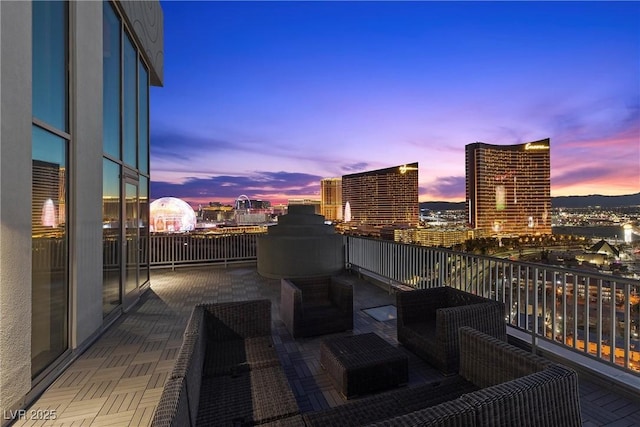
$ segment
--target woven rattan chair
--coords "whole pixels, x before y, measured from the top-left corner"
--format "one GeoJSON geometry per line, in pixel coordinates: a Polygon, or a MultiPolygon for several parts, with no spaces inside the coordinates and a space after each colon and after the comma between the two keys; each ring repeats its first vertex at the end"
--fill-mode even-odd
{"type": "Polygon", "coordinates": [[[468,326],[502,340],[506,341],[505,307],[503,303],[449,287],[438,287],[429,289],[400,292],[396,293],[397,313],[397,331],[398,341],[413,352],[447,375],[457,373],[459,366],[459,346],[458,329],[463,326],[468,326]]]}
{"type": "Polygon", "coordinates": [[[276,425],[279,420],[293,418],[282,425],[295,425],[296,418],[300,419],[298,405],[281,365],[271,337],[271,300],[251,300],[234,302],[203,304],[195,306],[184,333],[184,338],[172,371],[165,385],[151,424],[152,427],[204,426],[221,425],[276,425]]]}
{"type": "Polygon", "coordinates": [[[344,280],[337,277],[321,277],[315,278],[281,279],[281,294],[280,315],[288,330],[294,338],[314,336],[344,331],[353,329],[353,288],[351,284],[344,280]]]}
{"type": "MultiPolygon", "coordinates": [[[[378,427],[421,426],[454,427],[491,427],[514,426],[543,427],[578,427],[582,425],[577,372],[567,367],[553,363],[536,355],[515,347],[503,341],[468,327],[460,327],[460,373],[448,379],[459,377],[459,381],[471,383],[477,390],[462,393],[459,398],[432,406],[436,401],[423,403],[423,408],[392,418],[380,420],[368,425],[378,427]]],[[[439,390],[441,386],[436,386],[433,391],[439,390]]]]}
{"type": "Polygon", "coordinates": [[[304,413],[303,417],[306,427],[340,426],[349,427],[369,426],[382,427],[414,426],[435,427],[493,427],[516,426],[543,427],[578,427],[582,426],[577,373],[573,370],[521,349],[469,327],[461,327],[459,331],[460,339],[460,372],[437,382],[399,389],[363,398],[320,411],[304,413]]]}

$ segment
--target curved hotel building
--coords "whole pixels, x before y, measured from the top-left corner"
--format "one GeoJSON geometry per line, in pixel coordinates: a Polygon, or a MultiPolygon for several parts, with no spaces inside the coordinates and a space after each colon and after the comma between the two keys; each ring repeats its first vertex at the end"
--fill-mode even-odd
{"type": "Polygon", "coordinates": [[[352,222],[365,225],[389,225],[394,224],[417,225],[419,220],[418,191],[418,162],[382,169],[346,175],[342,176],[342,198],[345,222],[352,222]]]}
{"type": "Polygon", "coordinates": [[[477,236],[505,236],[551,234],[550,162],[550,139],[512,145],[495,145],[478,142],[466,145],[466,206],[470,227],[475,230],[477,236]]]}

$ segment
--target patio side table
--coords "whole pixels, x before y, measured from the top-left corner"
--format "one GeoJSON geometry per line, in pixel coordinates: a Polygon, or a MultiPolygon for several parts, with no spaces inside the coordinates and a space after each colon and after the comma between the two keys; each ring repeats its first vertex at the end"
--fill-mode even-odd
{"type": "Polygon", "coordinates": [[[347,399],[357,396],[383,390],[408,383],[408,356],[373,332],[363,334],[326,339],[321,343],[320,362],[341,394],[347,399]]]}

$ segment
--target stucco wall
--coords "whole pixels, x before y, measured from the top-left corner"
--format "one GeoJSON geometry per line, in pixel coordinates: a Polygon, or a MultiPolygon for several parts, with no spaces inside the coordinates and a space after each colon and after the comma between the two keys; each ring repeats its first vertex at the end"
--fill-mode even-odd
{"type": "Polygon", "coordinates": [[[70,29],[70,35],[73,41],[73,77],[71,84],[74,100],[69,104],[73,107],[72,138],[70,162],[72,171],[70,184],[73,208],[71,222],[73,226],[70,237],[71,259],[70,277],[71,281],[73,320],[71,343],[72,347],[77,347],[101,327],[103,318],[102,313],[102,162],[103,147],[102,140],[102,46],[102,32],[94,30],[102,27],[102,13],[103,7],[101,2],[70,2],[76,17],[70,29]]]}
{"type": "Polygon", "coordinates": [[[4,412],[19,405],[31,386],[31,181],[31,123],[32,119],[31,88],[31,53],[32,49],[31,18],[31,2],[10,2],[0,1],[0,226],[0,411],[4,412]]]}
{"type": "Polygon", "coordinates": [[[163,12],[159,1],[135,1],[121,1],[120,5],[129,26],[135,32],[134,36],[137,40],[145,54],[145,56],[151,67],[150,74],[151,84],[157,86],[162,86],[163,82],[163,64],[164,60],[163,29],[163,12]]]}

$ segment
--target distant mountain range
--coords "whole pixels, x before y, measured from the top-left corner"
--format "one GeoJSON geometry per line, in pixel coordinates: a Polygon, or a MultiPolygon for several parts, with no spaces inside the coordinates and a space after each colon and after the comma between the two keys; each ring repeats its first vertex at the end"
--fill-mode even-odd
{"type": "MultiPolygon", "coordinates": [[[[552,197],[551,202],[553,208],[587,208],[592,207],[611,208],[615,208],[635,206],[640,206],[640,193],[617,196],[592,195],[586,196],[568,196],[552,197]]],[[[435,201],[433,202],[424,202],[420,203],[420,209],[426,209],[435,211],[454,210],[461,210],[465,209],[465,202],[449,202],[435,201]]]]}
{"type": "Polygon", "coordinates": [[[552,207],[557,208],[585,208],[598,206],[604,208],[614,208],[636,206],[640,206],[640,193],[635,194],[616,196],[590,195],[591,196],[574,196],[552,197],[552,207]]]}

